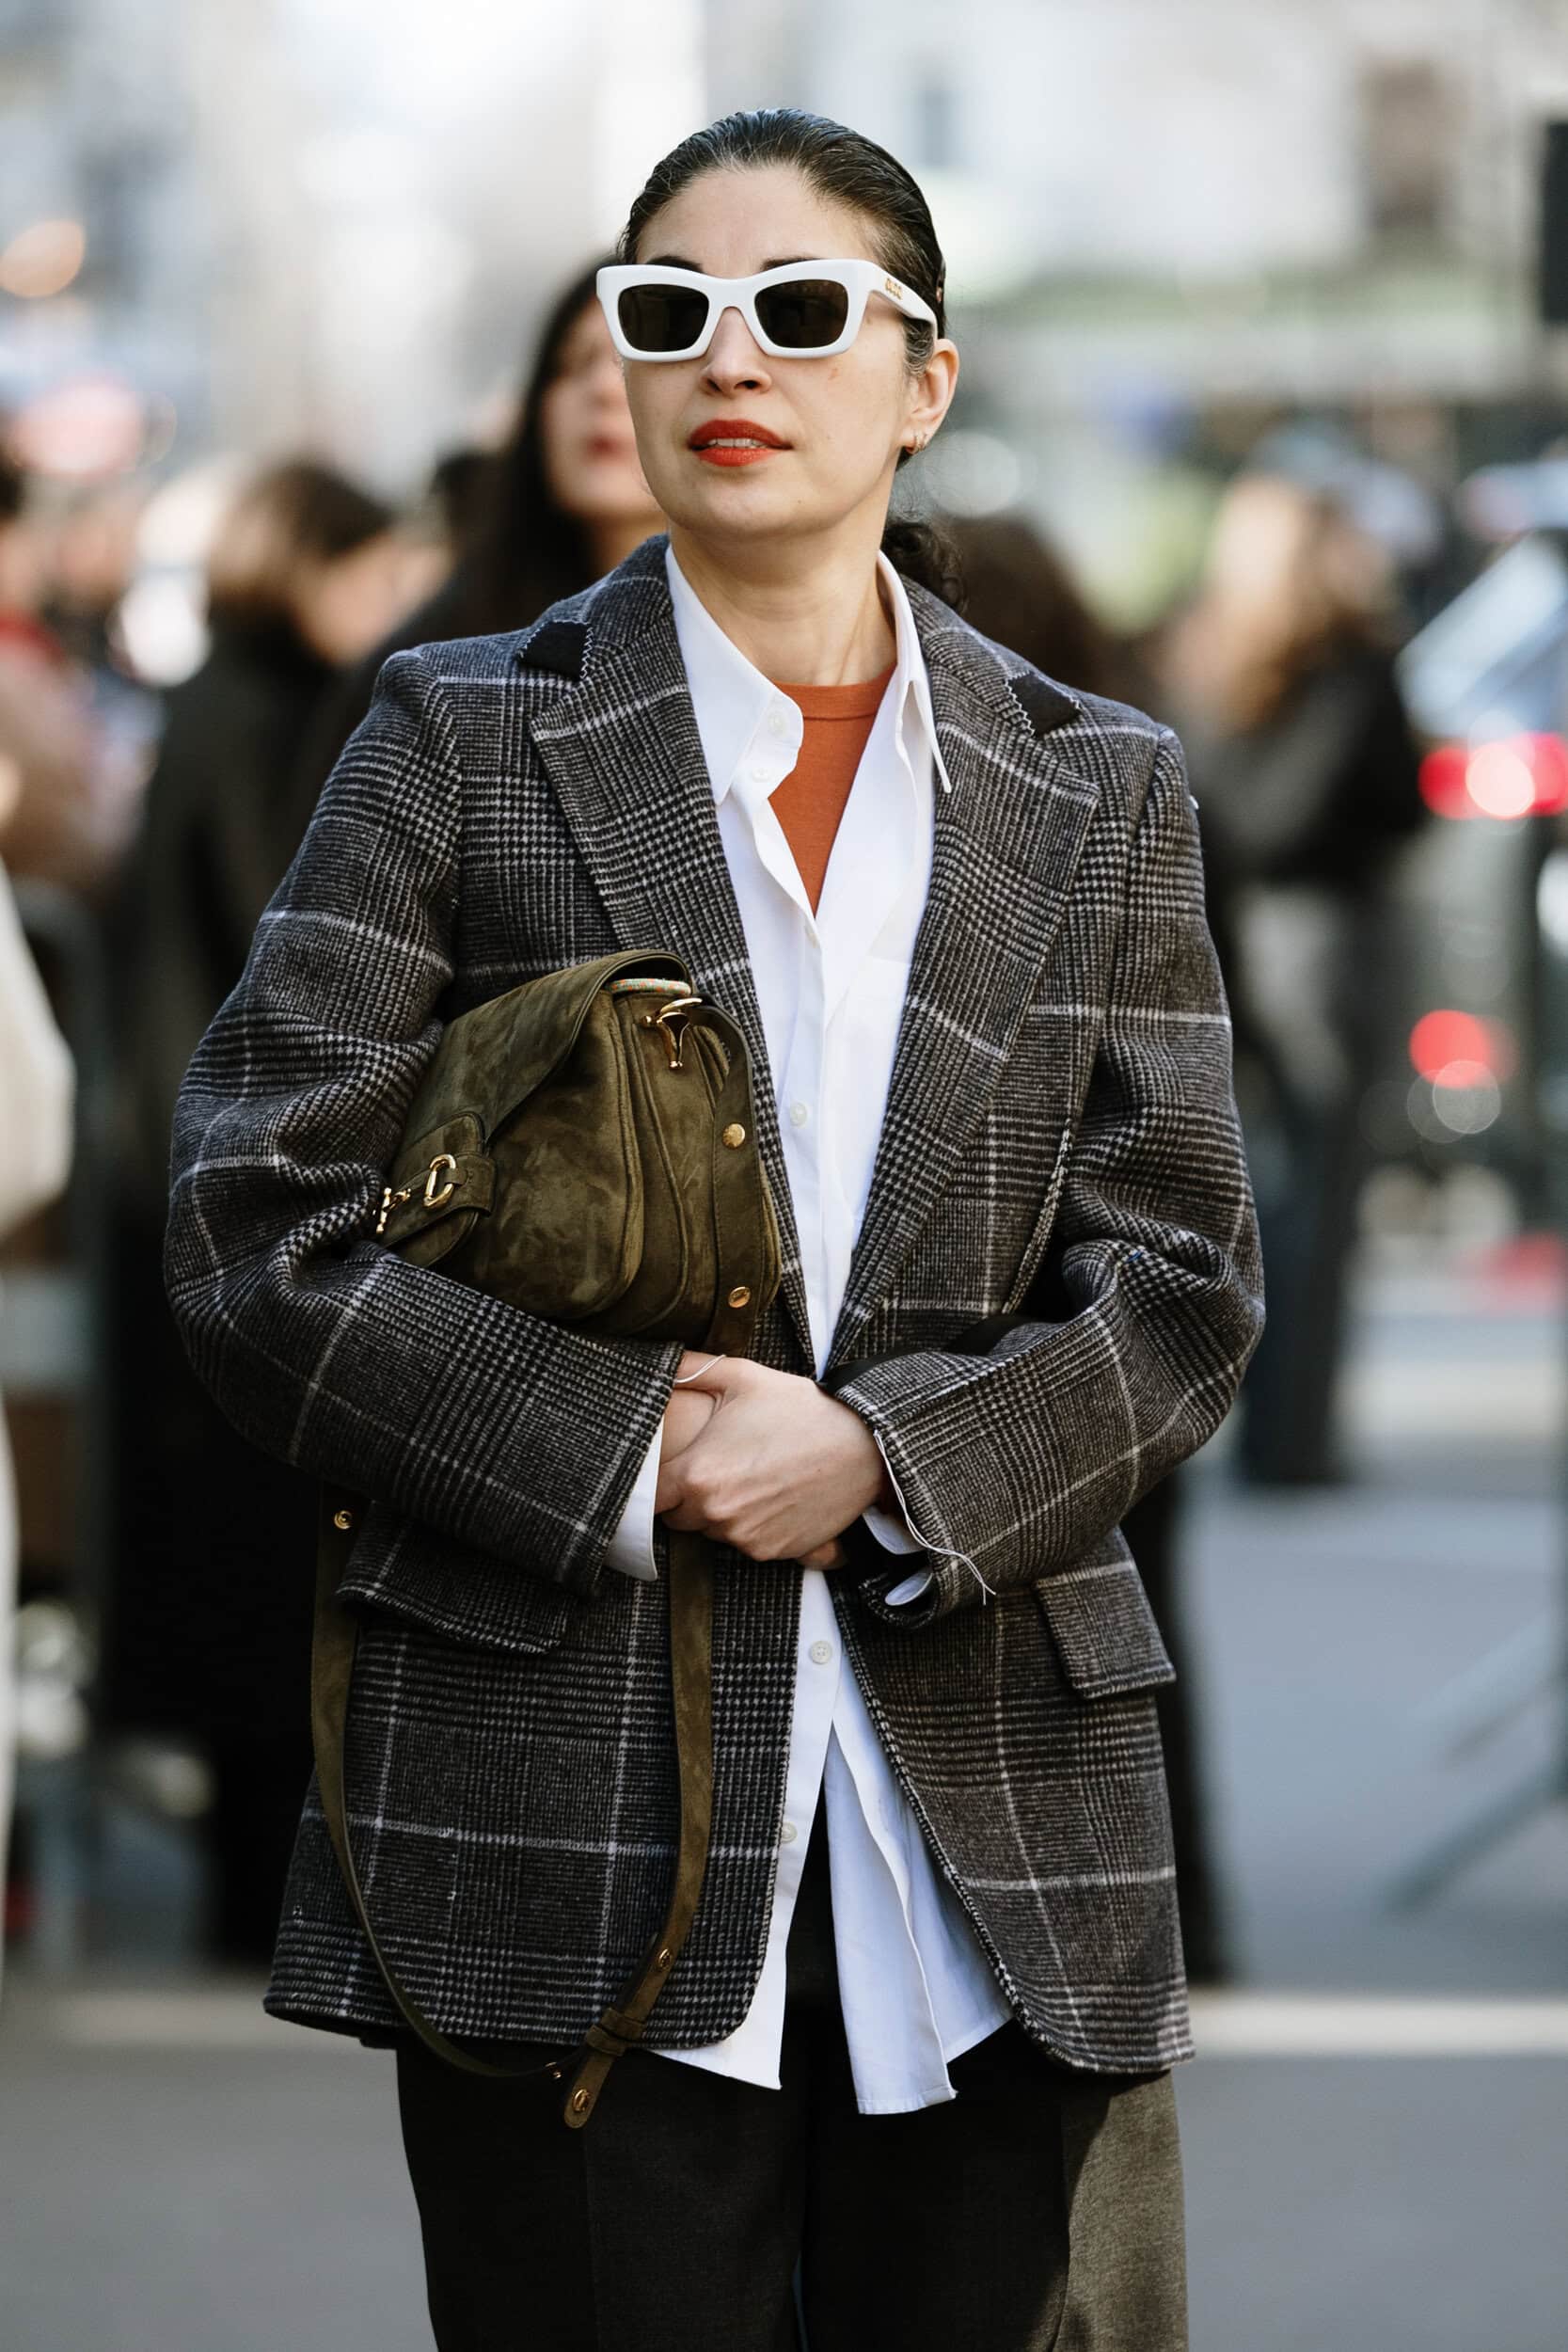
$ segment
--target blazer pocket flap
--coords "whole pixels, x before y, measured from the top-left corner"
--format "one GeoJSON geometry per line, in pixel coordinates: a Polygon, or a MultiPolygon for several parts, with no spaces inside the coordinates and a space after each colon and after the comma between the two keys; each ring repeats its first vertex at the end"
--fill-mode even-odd
{"type": "Polygon", "coordinates": [[[574,1593],[484,1552],[431,1534],[386,1503],[372,1502],[337,1589],[338,1599],[364,1604],[460,1645],[527,1654],[551,1651],[561,1644],[581,1606],[574,1593]]]}
{"type": "Polygon", "coordinates": [[[1099,1564],[1089,1563],[1037,1581],[1035,1589],[1069,1682],[1082,1696],[1100,1696],[1175,1681],[1177,1676],[1134,1563],[1128,1557],[1099,1564]]]}

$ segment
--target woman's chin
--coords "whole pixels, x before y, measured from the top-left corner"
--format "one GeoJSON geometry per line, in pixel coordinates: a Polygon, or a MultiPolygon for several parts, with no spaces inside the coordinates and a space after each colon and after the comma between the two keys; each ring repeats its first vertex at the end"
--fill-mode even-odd
{"type": "Polygon", "coordinates": [[[802,520],[798,502],[746,478],[744,470],[718,479],[712,485],[682,484],[679,499],[665,509],[674,523],[706,539],[730,538],[737,545],[802,529],[802,520]]]}

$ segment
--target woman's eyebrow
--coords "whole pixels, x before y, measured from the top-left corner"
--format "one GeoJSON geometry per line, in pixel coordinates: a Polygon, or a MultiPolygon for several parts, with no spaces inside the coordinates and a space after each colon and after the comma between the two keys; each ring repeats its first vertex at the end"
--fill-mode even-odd
{"type": "MultiPolygon", "coordinates": [[[[681,268],[701,275],[705,274],[699,263],[683,255],[669,253],[663,253],[649,258],[641,266],[681,268]]],[[[800,254],[770,259],[760,264],[761,271],[822,260],[823,256],[800,254]]]]}

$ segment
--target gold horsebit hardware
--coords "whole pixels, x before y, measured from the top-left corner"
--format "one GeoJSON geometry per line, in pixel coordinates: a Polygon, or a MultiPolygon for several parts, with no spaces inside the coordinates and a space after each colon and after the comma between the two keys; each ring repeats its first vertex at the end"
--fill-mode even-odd
{"type": "MultiPolygon", "coordinates": [[[[463,1182],[456,1158],[444,1152],[433,1158],[425,1178],[421,1196],[422,1205],[427,1211],[434,1212],[444,1206],[463,1182]],[[442,1170],[448,1171],[446,1181],[438,1184],[437,1180],[442,1170]]],[[[383,1236],[391,1211],[413,1198],[416,1187],[411,1184],[396,1191],[388,1187],[384,1190],[375,1227],[376,1236],[383,1236]]]]}
{"type": "Polygon", "coordinates": [[[669,1066],[673,1071],[684,1068],[682,1053],[685,1033],[691,1009],[701,1006],[704,1000],[698,995],[682,995],[672,999],[664,1005],[657,1015],[645,1014],[641,1016],[641,1025],[657,1029],[665,1045],[669,1066]]]}

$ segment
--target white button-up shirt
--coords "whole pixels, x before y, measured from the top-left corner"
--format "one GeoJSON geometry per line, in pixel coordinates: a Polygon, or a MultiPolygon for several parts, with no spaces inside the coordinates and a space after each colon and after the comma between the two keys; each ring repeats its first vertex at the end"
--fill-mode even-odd
{"type": "MultiPolygon", "coordinates": [[[[934,776],[951,789],[937,743],[925,664],[902,580],[883,556],[878,567],[896,634],[896,669],[876,716],[838,826],[815,914],[769,795],[796,765],[804,730],[800,707],[752,665],[709,614],[666,549],[674,621],[763,1017],[819,1378],[824,1366],[869,1187],[911,954],[929,880],[934,776]]],[[[761,1979],[746,2019],[721,2042],[660,2055],[768,2087],[778,2087],[785,1982],[785,1947],[816,1804],[826,1794],[838,1982],[860,2111],[902,2112],[955,2096],[946,2063],[1004,2023],[1010,2012],[970,1921],[946,1883],[894,1776],[852,1672],[847,1669],[826,1574],[803,1571],[795,1696],[773,1905],[761,1979]]],[[[651,1531],[662,1432],[651,1444],[607,1558],[630,1575],[655,1576],[651,1531]]],[[[917,1550],[921,1540],[899,1516],[871,1507],[865,1521],[892,1550],[917,1550]]],[[[912,1597],[927,1580],[916,1571],[891,1597],[912,1597]]]]}

